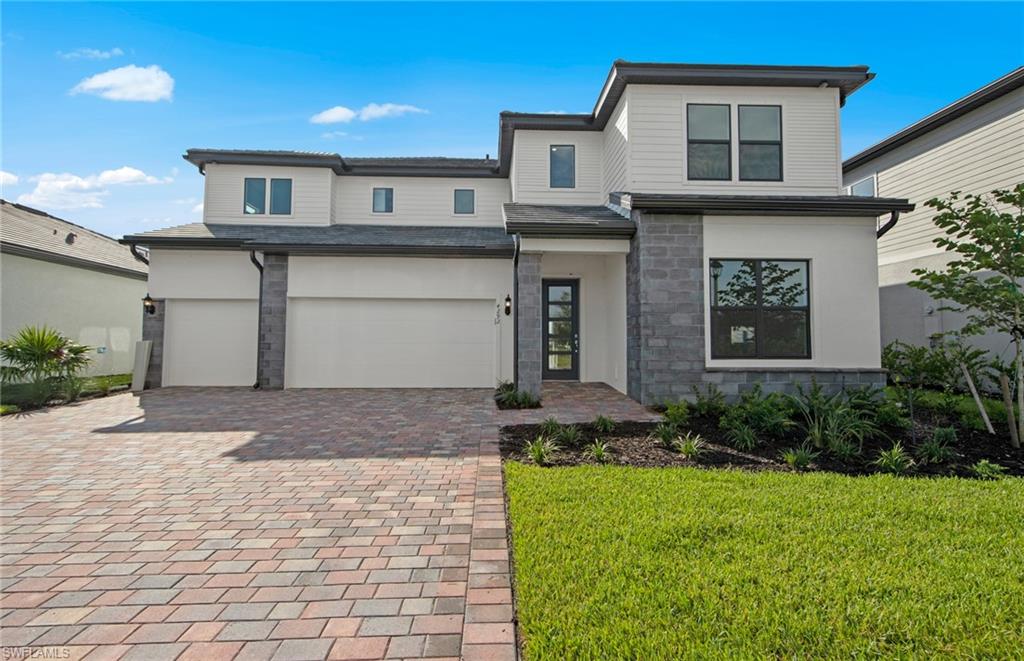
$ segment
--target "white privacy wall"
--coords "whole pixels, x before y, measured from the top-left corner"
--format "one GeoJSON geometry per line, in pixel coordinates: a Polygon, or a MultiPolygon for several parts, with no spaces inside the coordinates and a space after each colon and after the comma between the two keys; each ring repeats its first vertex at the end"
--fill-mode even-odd
{"type": "MultiPolygon", "coordinates": [[[[705,333],[707,367],[738,367],[851,368],[874,369],[880,367],[879,337],[880,333],[875,218],[781,217],[728,217],[704,216],[704,274],[708,273],[709,263],[712,258],[810,259],[811,360],[710,360],[710,332],[705,333]]],[[[710,330],[710,279],[705,277],[705,325],[710,330]]]]}
{"type": "Polygon", "coordinates": [[[207,164],[205,168],[204,222],[212,224],[249,224],[328,225],[331,219],[332,183],[335,175],[332,169],[323,167],[293,167],[249,165],[207,164]],[[292,179],[292,213],[287,215],[275,214],[243,214],[245,178],[267,178],[267,209],[269,213],[269,178],[292,179]]]}
{"type": "Polygon", "coordinates": [[[508,179],[500,178],[395,177],[342,176],[336,177],[333,202],[333,217],[335,223],[398,225],[459,226],[503,226],[501,205],[511,199],[508,179]],[[394,189],[393,213],[372,213],[372,189],[381,187],[394,189]],[[454,214],[454,193],[455,189],[471,189],[475,191],[475,214],[454,214]]]}

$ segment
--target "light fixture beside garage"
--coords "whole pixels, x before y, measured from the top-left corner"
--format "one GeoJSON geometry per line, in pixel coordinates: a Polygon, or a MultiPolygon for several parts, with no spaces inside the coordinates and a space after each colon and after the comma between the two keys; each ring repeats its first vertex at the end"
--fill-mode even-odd
{"type": "Polygon", "coordinates": [[[151,315],[155,314],[156,310],[156,304],[149,294],[148,292],[142,300],[145,313],[151,315]]]}
{"type": "Polygon", "coordinates": [[[506,295],[504,302],[504,309],[506,316],[510,316],[512,311],[512,300],[510,295],[506,295]]]}

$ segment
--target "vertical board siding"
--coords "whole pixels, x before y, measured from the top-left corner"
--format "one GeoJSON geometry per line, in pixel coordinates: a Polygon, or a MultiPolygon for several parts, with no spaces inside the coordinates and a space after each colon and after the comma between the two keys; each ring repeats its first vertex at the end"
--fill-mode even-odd
{"type": "Polygon", "coordinates": [[[596,205],[605,203],[606,199],[602,189],[602,168],[604,144],[603,132],[591,131],[554,131],[516,130],[513,154],[515,198],[516,202],[530,204],[568,204],[596,205]],[[575,188],[549,188],[549,149],[551,145],[575,145],[575,188]]]}
{"type": "Polygon", "coordinates": [[[502,204],[510,200],[509,181],[502,178],[389,177],[354,176],[337,177],[334,196],[333,212],[334,222],[345,224],[379,224],[441,226],[503,226],[502,204]],[[393,212],[386,214],[372,213],[372,188],[389,187],[394,189],[393,212]],[[454,214],[454,193],[455,189],[475,189],[475,214],[454,214]]]}
{"type": "MultiPolygon", "coordinates": [[[[205,168],[204,222],[218,224],[321,225],[330,224],[331,212],[331,189],[334,172],[328,168],[209,164],[205,168]],[[292,213],[288,215],[255,214],[251,215],[243,214],[244,181],[246,177],[292,179],[292,213]]],[[[269,209],[269,195],[267,203],[269,209]]]]}
{"type": "Polygon", "coordinates": [[[639,192],[701,194],[829,195],[838,195],[840,185],[838,170],[838,94],[836,89],[633,85],[631,89],[628,127],[630,190],[639,192]],[[732,140],[732,181],[687,181],[686,176],[686,155],[685,108],[688,103],[731,104],[732,140]],[[783,166],[783,182],[738,181],[738,132],[736,107],[741,104],[782,106],[783,166]]]}

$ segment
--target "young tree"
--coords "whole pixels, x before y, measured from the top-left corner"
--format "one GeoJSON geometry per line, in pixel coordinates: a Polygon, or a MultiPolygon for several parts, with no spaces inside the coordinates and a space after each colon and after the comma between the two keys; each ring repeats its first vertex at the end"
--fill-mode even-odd
{"type": "MultiPolygon", "coordinates": [[[[977,334],[990,331],[1001,331],[1011,336],[1015,349],[1016,390],[1018,410],[1024,413],[1024,183],[1019,183],[1011,190],[996,190],[990,196],[950,194],[948,199],[933,199],[926,204],[938,210],[932,222],[945,233],[933,242],[952,255],[952,259],[943,270],[914,269],[914,273],[919,279],[908,284],[946,302],[941,308],[963,313],[967,320],[963,334],[977,334]]],[[[1024,416],[1018,416],[1018,438],[1024,438],[1024,416]]]]}

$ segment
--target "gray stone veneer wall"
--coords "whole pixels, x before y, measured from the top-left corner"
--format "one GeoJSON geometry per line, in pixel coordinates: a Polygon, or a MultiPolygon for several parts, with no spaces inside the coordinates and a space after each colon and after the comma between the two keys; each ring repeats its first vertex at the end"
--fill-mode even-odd
{"type": "Polygon", "coordinates": [[[162,384],[162,368],[164,349],[164,332],[166,312],[166,301],[162,299],[154,299],[155,307],[155,314],[149,314],[143,311],[142,328],[142,339],[152,342],[150,358],[144,382],[144,389],[159,388],[162,384]]]}
{"type": "Polygon", "coordinates": [[[516,273],[517,283],[517,301],[516,319],[518,340],[517,355],[517,388],[539,398],[541,393],[542,361],[542,321],[541,300],[542,296],[541,277],[541,254],[525,253],[519,255],[516,273]]]}
{"type": "Polygon", "coordinates": [[[270,389],[280,389],[284,388],[285,341],[287,314],[287,306],[288,254],[265,254],[263,259],[262,298],[259,314],[260,325],[259,330],[259,383],[261,388],[270,389]]]}
{"type": "Polygon", "coordinates": [[[634,212],[632,217],[637,226],[626,265],[627,295],[627,371],[629,396],[647,405],[693,398],[693,386],[716,385],[731,401],[760,383],[765,392],[795,392],[798,385],[808,386],[814,381],[830,393],[843,388],[885,385],[885,372],[881,370],[776,369],[760,370],[707,369],[705,363],[705,331],[703,277],[703,222],[700,216],[645,214],[634,212]]]}

